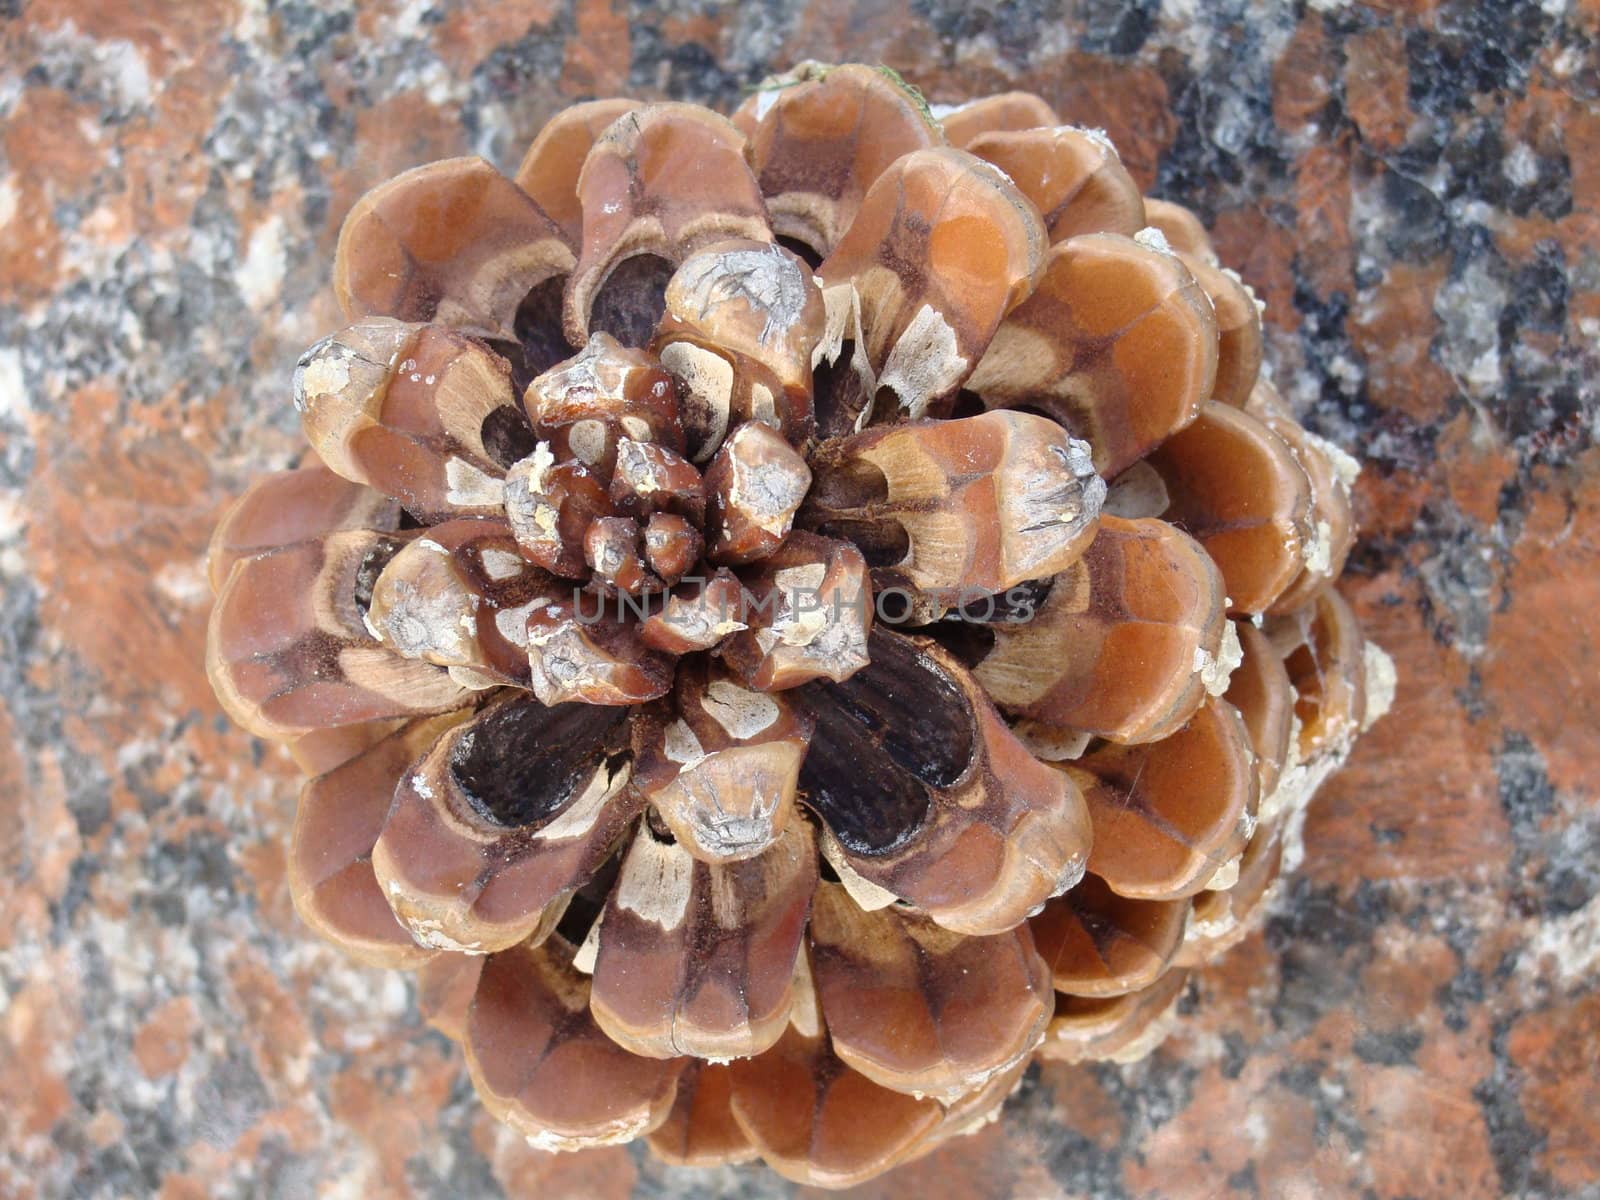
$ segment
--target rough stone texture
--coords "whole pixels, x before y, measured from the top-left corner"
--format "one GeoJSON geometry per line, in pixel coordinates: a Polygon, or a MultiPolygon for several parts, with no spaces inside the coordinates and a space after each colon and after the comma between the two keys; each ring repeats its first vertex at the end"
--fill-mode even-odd
{"type": "Polygon", "coordinates": [[[208,597],[197,558],[219,506],[256,473],[291,462],[300,446],[287,388],[296,353],[336,320],[326,281],[339,218],[363,189],[405,166],[471,149],[511,166],[542,120],[571,99],[620,92],[731,103],[768,70],[801,58],[887,60],[941,101],[1016,84],[1038,90],[1077,123],[1107,128],[1141,182],[1214,221],[1222,252],[1265,297],[1277,380],[1313,428],[1369,461],[1358,495],[1363,536],[1345,590],[1401,667],[1398,703],[1313,810],[1308,863],[1263,930],[1190,987],[1179,1034],[1141,1066],[1035,1070],[1003,1121],[864,1193],[995,1197],[1600,1196],[1600,777],[1600,575],[1595,550],[1600,507],[1600,105],[1600,6],[1592,0],[1249,3],[1244,0],[1011,0],[989,9],[960,0],[680,0],[658,7],[577,0],[485,4],[0,0],[0,1105],[0,1193],[9,1196],[778,1196],[793,1190],[762,1171],[668,1171],[629,1149],[557,1158],[529,1151],[479,1112],[452,1047],[420,1027],[406,979],[349,966],[298,928],[285,890],[283,846],[295,785],[285,758],[228,726],[213,703],[199,662],[208,597]]]}

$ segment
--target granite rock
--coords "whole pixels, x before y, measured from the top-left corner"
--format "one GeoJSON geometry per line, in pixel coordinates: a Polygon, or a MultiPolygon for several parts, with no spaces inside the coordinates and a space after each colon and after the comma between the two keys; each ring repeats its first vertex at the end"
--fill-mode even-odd
{"type": "Polygon", "coordinates": [[[761,76],[801,58],[887,61],[940,101],[1016,85],[1040,92],[1074,123],[1106,128],[1143,186],[1196,207],[1267,306],[1269,358],[1279,385],[1312,429],[1367,460],[1357,495],[1363,536],[1343,588],[1401,670],[1397,702],[1312,809],[1306,864],[1261,931],[1189,986],[1176,1036],[1141,1065],[1035,1068],[1002,1121],[861,1192],[958,1197],[1600,1196],[1600,645],[1600,534],[1600,7],[1591,0],[1407,0],[1371,7],[1342,0],[1011,0],[989,5],[941,0],[400,2],[0,0],[0,1130],[0,1193],[9,1196],[780,1196],[795,1190],[759,1170],[682,1172],[626,1148],[562,1158],[532,1152],[479,1111],[453,1048],[421,1026],[407,980],[351,966],[299,927],[287,898],[283,849],[296,783],[290,763],[221,718],[200,665],[208,594],[199,559],[218,508],[253,476],[292,463],[302,446],[287,392],[296,354],[336,320],[327,273],[340,218],[363,189],[411,164],[472,151],[509,166],[544,119],[573,99],[624,92],[732,105],[761,76]]]}

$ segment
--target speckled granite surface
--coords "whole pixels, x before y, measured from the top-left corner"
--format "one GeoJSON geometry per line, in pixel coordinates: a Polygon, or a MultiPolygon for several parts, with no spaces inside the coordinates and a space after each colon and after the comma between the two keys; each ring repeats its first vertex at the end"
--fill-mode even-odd
{"type": "Polygon", "coordinates": [[[1600,7],[1590,0],[1266,4],[1229,0],[1009,0],[992,8],[951,0],[610,4],[602,0],[390,4],[0,0],[0,1194],[8,1196],[781,1196],[793,1190],[763,1172],[670,1172],[625,1149],[560,1159],[531,1152],[479,1113],[451,1046],[420,1027],[405,980],[349,966],[296,927],[281,850],[295,787],[288,762],[226,725],[199,663],[207,598],[198,558],[217,508],[255,473],[285,464],[300,447],[286,386],[296,352],[336,320],[325,279],[340,217],[362,189],[404,166],[470,150],[510,165],[546,115],[575,97],[624,92],[731,103],[769,69],[805,57],[888,61],[942,100],[1017,84],[1040,91],[1074,122],[1106,127],[1141,181],[1213,219],[1221,251],[1265,297],[1276,378],[1312,426],[1369,460],[1358,496],[1364,535],[1344,589],[1402,670],[1397,705],[1315,807],[1307,832],[1311,860],[1260,933],[1190,987],[1180,1033],[1143,1065],[1036,1071],[997,1125],[865,1191],[955,1197],[1600,1197],[1600,653],[1599,649],[1600,427],[1600,7]]]}

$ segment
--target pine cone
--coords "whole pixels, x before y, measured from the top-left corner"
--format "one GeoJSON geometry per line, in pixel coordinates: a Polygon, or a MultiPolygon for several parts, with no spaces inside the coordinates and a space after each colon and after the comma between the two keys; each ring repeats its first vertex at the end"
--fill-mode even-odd
{"type": "Polygon", "coordinates": [[[309,925],[367,964],[419,969],[424,1009],[461,1044],[484,1104],[540,1147],[564,1150],[646,1137],[670,1162],[764,1161],[791,1178],[834,1187],[860,1181],[990,1119],[1033,1055],[1127,1059],[1152,1045],[1187,973],[1241,936],[1297,844],[1306,800],[1381,707],[1385,663],[1332,589],[1353,539],[1350,458],[1302,429],[1263,379],[1258,304],[1184,209],[1144,199],[1103,134],[1064,126],[1041,100],[1016,93],[937,112],[888,71],[808,64],[756,92],[729,120],[689,104],[604,101],[568,109],[536,138],[513,181],[475,157],[432,164],[377,187],[346,220],[334,280],[350,325],[307,351],[293,381],[312,464],[263,479],[227,513],[213,540],[209,672],[226,710],[249,731],[287,744],[307,773],[288,859],[294,902],[309,925]]]}

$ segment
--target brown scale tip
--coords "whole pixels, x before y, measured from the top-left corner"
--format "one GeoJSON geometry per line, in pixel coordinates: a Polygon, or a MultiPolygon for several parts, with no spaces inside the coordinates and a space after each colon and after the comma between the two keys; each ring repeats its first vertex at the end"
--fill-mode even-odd
{"type": "Polygon", "coordinates": [[[1085,997],[1112,997],[1138,991],[1154,983],[1172,963],[1184,941],[1190,905],[1187,900],[1138,900],[1117,895],[1100,877],[1090,874],[1075,888],[1050,902],[1029,921],[1039,954],[1050,969],[1052,981],[1058,992],[1085,997]]]}
{"type": "Polygon", "coordinates": [[[951,145],[966,148],[977,138],[986,134],[1054,127],[1061,123],[1053,108],[1040,97],[1026,92],[1014,91],[984,97],[953,106],[939,106],[933,110],[942,126],[946,138],[951,145]]]}
{"type": "Polygon", "coordinates": [[[893,907],[864,912],[841,885],[824,882],[817,894],[811,917],[812,970],[834,1053],[855,1070],[891,1090],[950,1102],[1026,1060],[1042,1036],[1052,1001],[1049,976],[1025,924],[1005,933],[971,937],[942,928],[928,918],[893,907]]]}
{"type": "Polygon", "coordinates": [[[657,1158],[671,1165],[709,1167],[749,1162],[758,1158],[757,1150],[734,1117],[732,1106],[732,1075],[729,1065],[693,1061],[680,1076],[674,1104],[665,1121],[647,1136],[650,1149],[657,1158]]]}
{"type": "Polygon", "coordinates": [[[452,710],[464,704],[467,693],[441,666],[392,656],[365,628],[363,606],[373,579],[409,536],[369,531],[340,531],[240,561],[234,566],[212,610],[207,639],[207,673],[220,702],[236,722],[262,737],[289,738],[327,728],[452,710]]]}
{"type": "Polygon", "coordinates": [[[867,395],[915,420],[930,414],[957,391],[973,370],[1003,317],[1034,287],[1043,259],[1046,237],[1037,211],[998,169],[972,155],[946,146],[905,154],[874,182],[846,234],[818,269],[829,317],[829,338],[824,350],[831,362],[845,338],[855,342],[851,366],[865,381],[867,395]]]}
{"type": "Polygon", "coordinates": [[[846,680],[869,663],[868,636],[872,619],[872,600],[865,559],[851,542],[796,531],[778,549],[753,566],[742,569],[741,620],[745,628],[731,635],[721,649],[722,656],[751,686],[764,691],[786,690],[816,679],[846,680]]]}
{"type": "Polygon", "coordinates": [[[664,696],[671,687],[674,668],[673,656],[650,648],[643,640],[638,622],[616,602],[600,595],[575,593],[570,597],[535,606],[528,617],[527,632],[532,690],[542,704],[554,706],[574,701],[587,705],[630,707],[664,696]]]}
{"type": "Polygon", "coordinates": [[[667,279],[687,257],[708,245],[735,237],[764,243],[771,240],[764,201],[743,156],[744,137],[725,118],[692,104],[656,103],[625,113],[604,131],[585,158],[575,188],[582,212],[583,241],[564,296],[563,323],[567,340],[581,346],[595,330],[607,331],[629,346],[646,346],[663,311],[667,279]]]}
{"type": "Polygon", "coordinates": [[[1173,249],[1182,254],[1194,256],[1215,265],[1218,260],[1208,232],[1196,214],[1187,208],[1172,201],[1147,197],[1144,202],[1147,221],[1150,226],[1158,230],[1173,249]]]}
{"type": "Polygon", "coordinates": [[[1347,747],[1367,719],[1366,642],[1349,604],[1331,588],[1318,594],[1302,611],[1269,622],[1267,633],[1282,655],[1296,696],[1295,714],[1299,721],[1297,755],[1303,763],[1347,747]]]}
{"type": "Polygon", "coordinates": [[[226,510],[213,532],[205,559],[208,579],[214,594],[220,592],[234,564],[259,554],[342,530],[396,530],[401,517],[398,502],[376,490],[347,480],[316,461],[297,470],[277,472],[259,479],[226,510]]]}
{"type": "Polygon", "coordinates": [[[828,255],[853,221],[871,184],[906,153],[939,144],[939,134],[921,102],[903,83],[887,73],[856,63],[827,68],[810,62],[767,84],[745,101],[734,119],[750,138],[745,152],[766,199],[775,233],[802,243],[820,259],[828,255]]]}
{"type": "Polygon", "coordinates": [[[1264,902],[1281,871],[1284,841],[1280,828],[1261,829],[1252,840],[1241,859],[1237,880],[1228,889],[1204,891],[1195,898],[1188,935],[1174,962],[1181,967],[1197,966],[1210,962],[1247,936],[1264,910],[1264,902]]]}
{"type": "Polygon", "coordinates": [[[1222,573],[1233,614],[1257,614],[1266,611],[1305,568],[1314,536],[1311,521],[1309,479],[1286,443],[1264,424],[1243,411],[1216,402],[1207,404],[1194,422],[1167,440],[1147,460],[1164,481],[1170,502],[1164,516],[1197,539],[1222,573]]]}
{"type": "Polygon", "coordinates": [[[512,466],[505,479],[504,510],[517,543],[532,562],[553,574],[568,579],[584,580],[590,572],[586,539],[592,521],[616,514],[616,507],[599,475],[580,461],[556,462],[548,444],[541,443],[534,452],[512,466]]]}
{"type": "Polygon", "coordinates": [[[1070,1062],[1105,1060],[1128,1063],[1142,1058],[1163,1038],[1166,1022],[1188,982],[1189,972],[1175,968],[1144,989],[1108,999],[1058,995],[1055,1011],[1037,1055],[1042,1059],[1070,1062]]]}
{"type": "Polygon", "coordinates": [[[1214,391],[1217,361],[1217,330],[1212,305],[1179,259],[1168,251],[1116,233],[1079,234],[1050,248],[1037,287],[1001,324],[966,386],[991,407],[1025,406],[1045,413],[1093,447],[1096,470],[1111,479],[1193,420],[1214,391]]]}
{"type": "Polygon", "coordinates": [[[631,777],[623,712],[577,705],[548,708],[525,693],[507,692],[439,739],[395,787],[392,810],[372,853],[372,865],[390,906],[422,946],[484,954],[548,932],[565,907],[567,894],[579,887],[604,860],[641,805],[628,786],[631,777]]]}
{"type": "Polygon", "coordinates": [[[594,520],[587,528],[584,538],[585,560],[592,572],[592,579],[605,589],[629,595],[660,591],[666,585],[650,571],[644,557],[643,530],[638,521],[630,517],[608,517],[594,520]]]}
{"type": "Polygon", "coordinates": [[[649,516],[644,531],[644,551],[646,560],[654,572],[669,585],[677,583],[699,560],[704,551],[704,538],[698,527],[685,517],[673,513],[655,512],[649,516]]]}
{"type": "Polygon", "coordinates": [[[1098,131],[1064,127],[1047,127],[1013,131],[997,131],[977,135],[964,148],[1003,170],[1041,213],[1051,244],[1079,234],[1102,232],[1133,236],[1146,226],[1145,203],[1137,186],[1107,137],[1098,131]]]}
{"type": "Polygon", "coordinates": [[[1136,899],[1173,899],[1195,894],[1242,852],[1258,798],[1257,782],[1243,721],[1228,703],[1216,698],[1208,700],[1182,729],[1160,741],[1136,746],[1104,745],[1064,768],[1082,788],[1095,829],[1088,867],[1117,894],[1136,899]]]}
{"type": "Polygon", "coordinates": [[[1306,475],[1310,488],[1310,509],[1307,520],[1312,534],[1303,551],[1304,569],[1273,603],[1270,613],[1289,613],[1304,606],[1341,575],[1355,540],[1356,529],[1351,491],[1359,467],[1343,450],[1302,428],[1270,383],[1259,380],[1243,408],[1285,442],[1306,475]]]}
{"type": "Polygon", "coordinates": [[[658,836],[645,821],[624,855],[617,881],[592,935],[595,945],[590,1011],[598,1025],[615,1043],[638,1055],[666,1059],[682,1056],[722,1059],[757,1055],[774,1045],[789,1023],[795,963],[817,874],[814,840],[802,825],[789,826],[759,853],[717,863],[702,862],[674,838],[658,836]]]}
{"type": "Polygon", "coordinates": [[[1234,622],[1241,649],[1241,662],[1232,674],[1224,698],[1241,713],[1254,755],[1262,800],[1271,795],[1290,759],[1296,696],[1288,674],[1277,651],[1267,636],[1249,621],[1234,622]]]}
{"type": "Polygon", "coordinates": [[[683,452],[684,438],[677,401],[677,382],[653,355],[623,345],[607,333],[597,332],[588,339],[582,351],[533,379],[523,397],[523,405],[538,437],[548,443],[557,462],[578,461],[602,480],[610,480],[622,439],[656,444],[669,451],[683,452]]]}
{"type": "Polygon", "coordinates": [[[374,580],[365,621],[370,632],[399,656],[467,670],[453,676],[466,683],[529,685],[526,625],[530,611],[558,587],[557,582],[523,557],[508,522],[497,520],[457,520],[434,525],[398,550],[374,580]]]}
{"type": "Polygon", "coordinates": [[[334,290],[347,317],[386,316],[410,322],[432,322],[492,337],[513,337],[515,313],[526,295],[542,283],[574,270],[574,249],[563,230],[529,195],[479,157],[443,160],[408,171],[366,193],[350,211],[341,230],[333,268],[334,290]]]}
{"type": "Polygon", "coordinates": [[[429,523],[454,517],[499,515],[505,468],[531,446],[532,439],[517,407],[508,364],[480,342],[438,325],[410,325],[385,318],[370,318],[321,341],[302,358],[295,371],[295,400],[306,436],[322,461],[339,474],[393,497],[416,519],[429,523]]]}
{"type": "Polygon", "coordinates": [[[794,1182],[838,1189],[868,1180],[909,1157],[942,1120],[942,1109],[933,1099],[921,1099],[887,1089],[845,1066],[829,1049],[825,1037],[804,1035],[791,1027],[771,1051],[757,1058],[736,1060],[730,1065],[732,1115],[768,1166],[794,1182]]]}
{"type": "Polygon", "coordinates": [[[728,565],[756,562],[769,556],[787,538],[796,514],[810,487],[812,474],[803,457],[770,427],[759,422],[746,422],[728,436],[706,470],[705,482],[709,498],[707,552],[712,562],[728,565]]]}
{"type": "Polygon", "coordinates": [[[576,186],[583,164],[595,142],[623,115],[643,106],[637,101],[619,98],[576,104],[556,114],[545,124],[526,152],[513,180],[549,217],[560,225],[568,242],[575,247],[582,243],[583,213],[576,186]]]}
{"type": "Polygon", "coordinates": [[[557,939],[539,946],[520,945],[494,955],[486,962],[467,1017],[464,1046],[468,1069],[478,1095],[489,1111],[543,1150],[573,1150],[626,1142],[653,1130],[667,1120],[685,1060],[643,1057],[629,1053],[604,1034],[589,1011],[590,981],[572,968],[572,949],[557,939]]]}
{"type": "Polygon", "coordinates": [[[701,659],[681,666],[671,701],[642,712],[634,719],[635,783],[677,840],[699,860],[714,864],[747,858],[765,851],[791,823],[800,765],[810,745],[812,722],[783,695],[752,690],[731,674],[701,659]]]}
{"type": "Polygon", "coordinates": [[[688,257],[667,282],[663,312],[651,344],[663,362],[684,382],[685,414],[695,461],[703,461],[715,452],[728,431],[747,421],[759,421],[779,431],[790,443],[801,444],[812,432],[812,366],[827,324],[823,297],[809,267],[786,248],[765,242],[732,241],[719,243],[688,257]]]}
{"type": "Polygon", "coordinates": [[[1223,585],[1219,572],[1195,541],[1162,520],[1102,517],[1098,534],[1080,559],[1054,578],[1029,620],[991,624],[993,643],[974,668],[977,679],[1004,710],[1047,727],[1082,731],[1129,744],[1163,738],[1187,722],[1218,683],[1226,626],[1223,585]]]}
{"type": "Polygon", "coordinates": [[[707,576],[681,585],[668,594],[660,606],[639,624],[639,638],[646,647],[674,655],[683,655],[724,645],[725,639],[749,627],[747,619],[753,606],[747,600],[745,591],[738,578],[726,568],[718,568],[707,576]]]}
{"type": "Polygon", "coordinates": [[[1256,384],[1263,358],[1262,315],[1253,291],[1233,272],[1222,268],[1202,254],[1179,251],[1180,258],[1212,303],[1218,330],[1218,355],[1216,379],[1212,395],[1216,401],[1237,406],[1244,405],[1256,384]]]}
{"type": "Polygon", "coordinates": [[[874,585],[911,592],[916,613],[926,620],[1005,591],[1020,583],[1055,575],[1080,557],[1094,535],[1106,488],[1091,464],[1089,446],[1073,439],[1055,422],[1023,412],[992,412],[964,419],[883,426],[820,446],[813,461],[818,477],[801,519],[811,528],[871,548],[874,585]]]}
{"type": "Polygon", "coordinates": [[[414,941],[409,930],[393,914],[371,864],[372,851],[383,827],[399,780],[439,737],[466,718],[466,711],[412,721],[350,760],[307,782],[301,792],[287,855],[288,885],[297,912],[315,931],[364,964],[390,968],[415,968],[431,960],[437,952],[414,941]]]}

